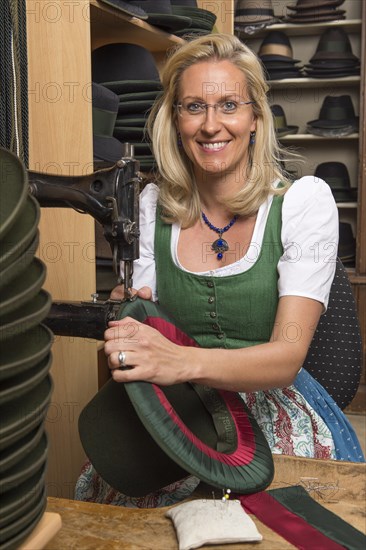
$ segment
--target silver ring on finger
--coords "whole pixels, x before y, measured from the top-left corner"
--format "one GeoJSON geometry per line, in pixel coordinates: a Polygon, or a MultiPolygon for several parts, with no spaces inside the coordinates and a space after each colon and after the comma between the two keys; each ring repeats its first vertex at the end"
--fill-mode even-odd
{"type": "Polygon", "coordinates": [[[126,353],[124,351],[120,351],[118,354],[119,369],[120,368],[126,368],[126,353]]]}

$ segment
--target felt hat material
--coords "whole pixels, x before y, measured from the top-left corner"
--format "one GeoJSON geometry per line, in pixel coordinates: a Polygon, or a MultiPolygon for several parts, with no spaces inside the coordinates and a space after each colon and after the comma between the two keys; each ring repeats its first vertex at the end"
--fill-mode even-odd
{"type": "Polygon", "coordinates": [[[351,202],[357,200],[357,188],[352,188],[350,184],[350,177],[346,165],[340,162],[326,162],[318,165],[313,176],[323,179],[330,187],[333,195],[336,202],[351,202]]]}
{"type": "Polygon", "coordinates": [[[38,225],[40,217],[40,210],[38,202],[30,195],[26,199],[24,206],[21,212],[21,224],[18,220],[11,228],[0,240],[0,273],[26,251],[36,236],[38,231],[38,225]]]}
{"type": "Polygon", "coordinates": [[[12,281],[5,286],[1,288],[0,295],[0,316],[4,315],[21,306],[25,303],[33,298],[41,289],[46,277],[46,268],[44,262],[38,258],[34,257],[31,264],[28,268],[26,277],[21,273],[12,281]]]}
{"type": "Polygon", "coordinates": [[[146,20],[148,17],[147,13],[145,12],[143,8],[128,1],[118,0],[99,0],[103,3],[107,5],[117,9],[125,14],[135,17],[138,17],[139,19],[146,20]]]}
{"type": "Polygon", "coordinates": [[[9,339],[6,345],[2,346],[2,351],[0,359],[0,381],[5,379],[22,373],[31,368],[45,357],[50,351],[53,340],[53,335],[49,328],[45,325],[40,323],[22,334],[9,339]]]}
{"type": "Polygon", "coordinates": [[[334,128],[335,129],[350,126],[354,127],[354,129],[358,128],[359,118],[355,116],[354,108],[351,96],[347,95],[343,95],[339,96],[326,96],[321,107],[318,119],[307,122],[308,127],[330,129],[334,128]]]}
{"type": "Polygon", "coordinates": [[[12,445],[20,438],[25,436],[43,420],[45,419],[50,401],[53,387],[51,378],[48,374],[36,385],[28,391],[1,405],[2,421],[0,427],[0,450],[2,451],[12,445]]]}
{"type": "Polygon", "coordinates": [[[277,137],[283,137],[290,134],[297,134],[299,127],[297,126],[287,124],[286,116],[282,106],[278,105],[272,105],[271,110],[273,117],[275,130],[277,137]]]}
{"type": "MultiPolygon", "coordinates": [[[[110,379],[83,410],[79,418],[79,431],[84,450],[97,471],[112,487],[131,496],[140,496],[152,492],[184,477],[189,473],[212,485],[220,487],[227,485],[233,490],[241,492],[252,492],[263,489],[270,483],[273,475],[273,463],[270,449],[260,429],[248,411],[239,395],[233,392],[223,392],[201,386],[187,383],[164,387],[144,382],[119,384],[110,379]]],[[[197,345],[183,333],[157,304],[139,299],[122,304],[120,318],[128,316],[155,327],[168,337],[181,345],[197,345]]]]}
{"type": "Polygon", "coordinates": [[[130,0],[130,3],[135,6],[143,7],[148,16],[147,21],[150,24],[161,28],[167,32],[170,32],[174,34],[174,32],[184,28],[190,27],[192,22],[191,18],[185,16],[175,15],[173,12],[170,0],[130,0]]]}
{"type": "Polygon", "coordinates": [[[33,327],[42,322],[47,315],[52,305],[52,299],[50,294],[42,288],[36,296],[22,306],[10,312],[0,316],[0,343],[19,334],[21,334],[33,327]]]}
{"type": "Polygon", "coordinates": [[[16,156],[6,149],[1,149],[0,160],[0,191],[1,195],[0,208],[0,239],[2,239],[18,220],[26,201],[28,194],[28,184],[27,175],[23,164],[19,162],[16,156]]]}

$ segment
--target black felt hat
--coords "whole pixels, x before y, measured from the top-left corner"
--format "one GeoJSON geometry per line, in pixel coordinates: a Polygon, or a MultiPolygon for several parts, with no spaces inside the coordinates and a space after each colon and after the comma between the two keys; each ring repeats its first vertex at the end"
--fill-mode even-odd
{"type": "Polygon", "coordinates": [[[147,14],[142,7],[136,6],[132,3],[128,1],[118,0],[100,0],[101,2],[113,7],[126,14],[132,16],[137,17],[141,19],[147,19],[148,15],[147,14]]]}
{"type": "Polygon", "coordinates": [[[7,233],[14,225],[18,219],[26,202],[28,194],[28,185],[27,174],[24,166],[14,154],[6,149],[0,147],[0,194],[1,198],[0,203],[0,239],[3,239],[7,233]]]}
{"type": "Polygon", "coordinates": [[[355,256],[356,248],[356,240],[353,234],[352,227],[350,223],[344,222],[339,222],[339,234],[338,255],[342,262],[353,260],[355,256]]]}
{"type": "Polygon", "coordinates": [[[115,162],[122,158],[123,154],[121,143],[113,137],[113,132],[117,116],[119,100],[117,95],[107,88],[99,84],[92,82],[92,108],[93,130],[93,154],[96,159],[115,162]]]}
{"type": "Polygon", "coordinates": [[[316,168],[314,176],[323,179],[330,187],[333,195],[336,202],[350,202],[356,200],[357,196],[357,188],[351,188],[349,173],[347,167],[344,163],[331,161],[319,164],[316,168]]]}
{"type": "Polygon", "coordinates": [[[299,128],[298,126],[288,125],[287,122],[285,113],[281,105],[271,105],[271,109],[274,121],[274,125],[277,137],[283,137],[290,134],[296,134],[299,128]]]}
{"type": "Polygon", "coordinates": [[[307,126],[310,127],[328,129],[341,129],[348,126],[352,127],[354,131],[358,128],[359,122],[359,118],[355,116],[354,108],[351,97],[348,95],[342,95],[340,96],[326,96],[323,102],[318,119],[307,122],[307,126]]]}
{"type": "Polygon", "coordinates": [[[288,5],[286,6],[288,9],[300,12],[315,9],[319,9],[325,7],[330,7],[334,8],[344,3],[345,0],[318,0],[320,1],[312,0],[297,0],[297,3],[294,5],[288,5]]]}
{"type": "Polygon", "coordinates": [[[312,57],[310,61],[312,62],[320,60],[327,61],[338,60],[353,61],[358,63],[359,59],[353,54],[350,40],[348,34],[341,28],[329,28],[323,32],[319,40],[315,54],[312,57]]]}
{"type": "Polygon", "coordinates": [[[115,43],[106,45],[96,49],[92,53],[92,76],[94,82],[101,83],[113,91],[117,94],[127,93],[125,91],[141,91],[161,88],[159,73],[152,53],[144,47],[135,44],[125,43],[115,43]],[[140,81],[140,85],[136,84],[140,81]],[[127,84],[131,82],[130,86],[127,84]]]}
{"type": "Polygon", "coordinates": [[[149,24],[159,27],[168,32],[174,33],[176,31],[190,26],[192,22],[191,18],[184,16],[174,14],[170,0],[130,0],[131,5],[135,6],[142,7],[148,16],[147,20],[149,24]]]}
{"type": "MultiPolygon", "coordinates": [[[[191,474],[216,487],[229,487],[234,491],[243,493],[260,491],[269,484],[273,476],[273,459],[267,441],[239,395],[235,392],[221,391],[196,384],[186,383],[163,387],[145,382],[135,382],[119,384],[110,379],[83,410],[79,418],[79,431],[84,450],[99,474],[114,488],[130,496],[145,495],[191,474]]],[[[120,318],[128,316],[154,327],[179,345],[196,345],[194,341],[181,331],[158,305],[149,301],[138,299],[122,305],[120,318]]]]}

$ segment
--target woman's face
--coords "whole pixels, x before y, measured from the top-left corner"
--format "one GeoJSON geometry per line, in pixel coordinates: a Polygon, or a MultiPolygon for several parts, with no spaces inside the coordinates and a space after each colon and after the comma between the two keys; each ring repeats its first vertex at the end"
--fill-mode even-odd
{"type": "Polygon", "coordinates": [[[177,121],[177,128],[181,136],[182,144],[187,155],[194,165],[196,177],[202,177],[206,174],[219,174],[223,176],[229,175],[239,182],[243,181],[242,175],[245,171],[247,162],[250,132],[256,130],[256,121],[251,104],[245,105],[239,103],[250,101],[244,74],[234,64],[227,60],[217,61],[201,61],[186,69],[182,74],[178,90],[178,103],[183,106],[178,108],[177,121]]]}

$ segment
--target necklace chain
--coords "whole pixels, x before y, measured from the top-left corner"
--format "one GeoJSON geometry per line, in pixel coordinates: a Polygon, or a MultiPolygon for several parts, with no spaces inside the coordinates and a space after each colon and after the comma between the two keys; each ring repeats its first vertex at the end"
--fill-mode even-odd
{"type": "Polygon", "coordinates": [[[235,215],[227,225],[223,228],[219,228],[213,225],[208,219],[204,212],[202,210],[202,218],[206,225],[212,230],[219,234],[219,238],[212,243],[211,248],[217,255],[217,259],[222,260],[223,256],[223,253],[228,251],[229,247],[227,241],[222,238],[223,233],[229,230],[239,217],[238,215],[235,215]]]}

